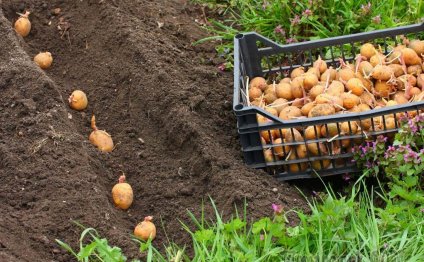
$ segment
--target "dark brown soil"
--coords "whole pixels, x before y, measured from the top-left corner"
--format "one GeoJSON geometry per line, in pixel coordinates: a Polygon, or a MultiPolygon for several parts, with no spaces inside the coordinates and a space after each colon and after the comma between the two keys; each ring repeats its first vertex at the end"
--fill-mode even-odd
{"type": "Polygon", "coordinates": [[[210,196],[215,200],[220,211],[227,215],[247,198],[249,215],[256,217],[271,214],[271,203],[280,203],[289,208],[305,208],[305,203],[294,187],[276,181],[262,171],[251,170],[244,165],[240,151],[235,118],[232,111],[232,74],[219,72],[213,46],[207,45],[192,47],[191,43],[206,35],[194,20],[201,19],[201,12],[184,0],[73,0],[38,1],[34,0],[0,0],[0,177],[0,261],[69,261],[71,257],[54,242],[57,238],[76,246],[81,229],[71,222],[75,220],[86,226],[95,228],[113,244],[120,246],[128,257],[140,256],[137,245],[129,238],[135,225],[146,215],[153,215],[159,228],[155,244],[159,247],[166,243],[165,229],[170,239],[180,244],[189,244],[190,238],[177,220],[189,221],[187,210],[199,213],[201,202],[210,196]],[[116,209],[112,204],[110,191],[121,173],[125,173],[134,190],[136,200],[127,212],[116,209]],[[90,130],[89,120],[93,112],[96,116],[98,127],[110,133],[117,146],[111,154],[100,153],[88,141],[90,130]],[[32,31],[24,40],[14,32],[12,25],[24,8],[31,11],[32,31]],[[67,98],[74,89],[83,89],[89,97],[89,107],[83,112],[72,111],[68,106],[67,98]],[[54,58],[53,66],[45,71],[38,68],[31,59],[40,51],[50,51],[54,58]],[[60,18],[71,26],[62,38],[57,26],[60,18]],[[57,16],[51,10],[55,8],[62,9],[57,16]]]}

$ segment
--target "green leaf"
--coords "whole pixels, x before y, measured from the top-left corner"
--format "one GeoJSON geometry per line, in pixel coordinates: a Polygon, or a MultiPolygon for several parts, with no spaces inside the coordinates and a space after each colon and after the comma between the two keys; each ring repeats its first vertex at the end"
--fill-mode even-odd
{"type": "MultiPolygon", "coordinates": [[[[399,171],[402,173],[407,173],[409,170],[407,166],[406,165],[402,165],[399,167],[399,171]]],[[[403,157],[404,156],[400,156],[402,159],[403,157]]],[[[399,155],[398,157],[399,159],[399,155]]]]}
{"type": "Polygon", "coordinates": [[[227,223],[224,225],[225,231],[229,233],[232,232],[236,231],[245,227],[247,223],[238,218],[235,219],[234,218],[231,222],[227,223]]]}
{"type": "Polygon", "coordinates": [[[270,218],[266,217],[259,220],[254,223],[252,228],[252,232],[255,234],[261,233],[263,231],[267,231],[268,227],[268,226],[271,222],[270,218]]]}
{"type": "Polygon", "coordinates": [[[140,252],[145,252],[150,247],[150,243],[148,242],[141,242],[140,240],[139,244],[140,242],[139,246],[140,244],[140,249],[139,247],[140,252]]]}
{"type": "Polygon", "coordinates": [[[300,227],[298,226],[294,226],[296,227],[288,227],[287,229],[287,233],[290,237],[294,237],[298,236],[300,232],[300,227]]]}
{"type": "Polygon", "coordinates": [[[95,249],[96,249],[97,245],[96,241],[91,243],[83,247],[78,254],[79,259],[89,258],[92,254],[95,249]]]}
{"type": "Polygon", "coordinates": [[[197,241],[201,242],[205,242],[213,240],[215,235],[213,230],[209,229],[203,229],[195,232],[194,236],[197,241]]]}
{"type": "Polygon", "coordinates": [[[409,177],[405,177],[404,180],[405,183],[408,188],[415,187],[418,183],[418,177],[416,176],[407,176],[409,177]]]}
{"type": "Polygon", "coordinates": [[[415,170],[411,168],[412,169],[408,169],[407,172],[406,171],[408,177],[409,177],[415,174],[415,170]]]}
{"type": "Polygon", "coordinates": [[[400,140],[396,139],[393,143],[393,146],[397,146],[402,145],[402,142],[400,140]]]}
{"type": "Polygon", "coordinates": [[[269,230],[271,235],[277,237],[282,237],[284,234],[284,224],[280,223],[272,223],[269,230]]]}
{"type": "Polygon", "coordinates": [[[126,258],[122,253],[121,249],[118,247],[111,247],[108,243],[107,239],[103,238],[104,239],[100,239],[96,237],[92,237],[97,243],[97,249],[98,255],[106,261],[117,262],[122,262],[126,261],[126,258]]]}

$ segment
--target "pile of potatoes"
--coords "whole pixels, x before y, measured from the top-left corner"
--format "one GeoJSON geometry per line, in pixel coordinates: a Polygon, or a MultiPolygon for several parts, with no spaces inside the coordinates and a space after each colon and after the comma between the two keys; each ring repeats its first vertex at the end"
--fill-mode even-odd
{"type": "MultiPolygon", "coordinates": [[[[383,54],[381,48],[369,43],[363,44],[360,48],[360,52],[351,64],[340,59],[340,67],[336,69],[330,66],[320,57],[308,68],[298,67],[291,71],[289,77],[282,78],[278,83],[268,81],[262,77],[257,77],[250,79],[247,90],[250,105],[261,107],[270,114],[286,121],[304,118],[320,117],[339,114],[360,112],[417,101],[422,101],[424,97],[424,66],[423,62],[424,52],[424,41],[418,40],[409,40],[405,38],[403,43],[396,46],[387,54],[383,54]]],[[[351,139],[343,139],[343,135],[360,135],[382,130],[395,129],[398,125],[398,120],[404,113],[398,113],[356,121],[337,123],[330,123],[320,126],[312,126],[305,128],[298,128],[261,131],[262,144],[269,145],[264,152],[265,160],[269,162],[284,160],[302,159],[311,156],[333,155],[352,151],[351,139]],[[307,143],[291,146],[284,144],[292,142],[302,142],[319,138],[327,138],[326,142],[314,143],[307,143]]],[[[331,165],[330,160],[311,161],[312,168],[317,170],[327,168],[331,165]]],[[[305,162],[288,165],[289,171],[294,172],[302,171],[308,168],[307,159],[305,162]]],[[[260,125],[273,121],[259,114],[256,119],[260,125]]],[[[411,111],[405,114],[416,115],[417,111],[411,111]]],[[[359,138],[358,143],[362,142],[359,138]]]]}

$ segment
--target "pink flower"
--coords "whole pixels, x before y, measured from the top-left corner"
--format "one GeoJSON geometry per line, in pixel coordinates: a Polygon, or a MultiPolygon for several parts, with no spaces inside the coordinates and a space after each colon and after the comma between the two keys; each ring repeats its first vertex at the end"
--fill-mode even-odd
{"type": "Polygon", "coordinates": [[[292,19],[290,19],[292,27],[293,26],[294,26],[300,23],[300,17],[298,15],[294,15],[296,16],[292,19]]]}
{"type": "Polygon", "coordinates": [[[260,234],[260,240],[263,241],[264,239],[264,235],[262,234],[260,234]]]}
{"type": "Polygon", "coordinates": [[[218,65],[218,68],[221,72],[225,71],[226,67],[225,63],[221,63],[223,64],[218,65]]]}
{"type": "Polygon", "coordinates": [[[279,26],[275,27],[274,31],[276,34],[280,34],[284,36],[285,35],[285,31],[282,27],[281,25],[277,25],[279,26]]]}
{"type": "Polygon", "coordinates": [[[295,42],[295,39],[293,38],[288,38],[287,40],[286,38],[286,43],[290,44],[291,43],[295,42]]]}
{"type": "Polygon", "coordinates": [[[361,5],[361,10],[363,15],[366,15],[370,13],[371,9],[371,4],[369,1],[368,4],[364,5],[361,5]]]}
{"type": "Polygon", "coordinates": [[[302,14],[303,16],[307,17],[311,15],[312,15],[312,11],[310,9],[306,9],[302,14]]]}
{"type": "Polygon", "coordinates": [[[417,126],[415,121],[412,120],[414,119],[410,119],[408,122],[409,127],[411,131],[411,132],[415,134],[418,130],[418,126],[417,126]]]}
{"type": "Polygon", "coordinates": [[[381,17],[382,16],[378,15],[376,16],[371,19],[373,23],[378,24],[382,23],[381,22],[381,17]]]}
{"type": "Polygon", "coordinates": [[[269,2],[265,0],[264,2],[263,0],[262,9],[264,10],[269,6],[269,2]]]}
{"type": "Polygon", "coordinates": [[[272,207],[273,210],[275,215],[280,215],[283,211],[283,207],[282,205],[274,204],[273,202],[272,207]]]}

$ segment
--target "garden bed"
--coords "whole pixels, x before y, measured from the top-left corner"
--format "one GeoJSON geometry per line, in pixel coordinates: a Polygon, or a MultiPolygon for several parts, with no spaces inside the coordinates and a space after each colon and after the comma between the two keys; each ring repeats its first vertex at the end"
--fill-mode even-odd
{"type": "Polygon", "coordinates": [[[69,261],[69,255],[55,243],[56,237],[75,246],[81,230],[70,221],[76,220],[87,226],[95,227],[114,244],[125,248],[129,257],[138,255],[138,247],[130,238],[134,225],[147,215],[155,216],[159,228],[155,245],[161,247],[166,240],[161,220],[168,236],[182,245],[190,239],[177,220],[188,220],[187,209],[198,214],[202,198],[214,197],[220,210],[230,215],[235,204],[241,205],[246,197],[249,207],[249,213],[254,217],[269,215],[271,203],[280,203],[287,207],[305,207],[305,202],[294,187],[276,181],[263,172],[247,168],[243,162],[231,104],[233,86],[231,73],[221,73],[216,67],[222,61],[216,60],[212,45],[194,47],[190,44],[206,35],[194,20],[201,19],[201,12],[184,1],[107,0],[71,1],[0,0],[0,93],[0,159],[1,191],[0,261],[69,261]],[[135,200],[133,206],[126,212],[113,208],[110,191],[123,171],[134,188],[135,200]],[[97,125],[111,134],[116,144],[115,150],[109,154],[101,154],[88,141],[91,113],[96,113],[97,125]],[[14,32],[12,24],[25,8],[31,11],[32,30],[29,36],[23,39],[14,32]],[[74,88],[83,90],[88,94],[89,106],[84,112],[71,111],[67,104],[67,98],[74,88]],[[45,71],[38,69],[31,59],[40,51],[50,51],[54,58],[52,67],[45,71]],[[60,18],[70,26],[66,32],[57,28],[60,18]],[[59,13],[51,12],[55,8],[61,8],[59,13]]]}

